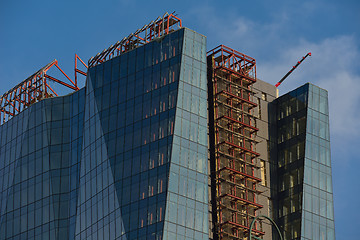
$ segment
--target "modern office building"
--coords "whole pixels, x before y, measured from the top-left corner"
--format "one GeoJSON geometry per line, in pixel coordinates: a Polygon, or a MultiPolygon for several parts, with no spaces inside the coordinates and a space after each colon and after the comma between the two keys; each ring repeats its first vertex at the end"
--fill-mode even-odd
{"type": "MultiPolygon", "coordinates": [[[[275,220],[286,239],[334,239],[334,225],[328,118],[327,92],[309,83],[279,98],[276,87],[256,78],[256,60],[223,45],[207,52],[206,37],[182,26],[180,19],[172,14],[165,14],[90,59],[87,73],[75,70],[87,76],[85,88],[77,88],[77,80],[66,83],[48,75],[46,70],[57,65],[57,60],[50,63],[3,95],[0,100],[0,239],[115,239],[168,240],[249,239],[250,226],[255,216],[265,215],[275,220]],[[76,91],[64,96],[58,96],[50,85],[51,80],[76,91]]],[[[266,239],[278,239],[277,233],[271,222],[258,220],[252,228],[252,235],[266,239]]]]}
{"type": "Polygon", "coordinates": [[[274,216],[283,230],[286,239],[335,239],[334,228],[333,200],[331,170],[329,126],[328,97],[327,91],[316,86],[308,83],[276,99],[273,103],[277,113],[273,122],[277,134],[271,136],[272,140],[271,159],[277,159],[278,166],[273,177],[276,193],[274,197],[275,209],[274,216]]]}

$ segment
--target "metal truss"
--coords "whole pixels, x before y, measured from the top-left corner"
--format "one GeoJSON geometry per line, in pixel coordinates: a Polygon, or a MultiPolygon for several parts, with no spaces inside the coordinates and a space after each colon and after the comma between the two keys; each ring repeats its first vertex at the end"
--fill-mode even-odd
{"type": "Polygon", "coordinates": [[[34,103],[42,100],[43,99],[50,98],[58,95],[55,90],[51,87],[49,83],[51,82],[59,84],[74,91],[80,90],[77,84],[77,73],[81,74],[85,76],[88,75],[77,68],[77,60],[80,60],[83,65],[87,68],[86,64],[75,54],[75,82],[71,80],[65,72],[60,68],[56,59],[49,63],[45,66],[29,77],[1,96],[0,97],[0,125],[1,125],[27,108],[34,103]],[[65,82],[47,74],[48,71],[54,66],[57,68],[69,83],[65,82]]]}
{"type": "Polygon", "coordinates": [[[113,45],[99,53],[95,56],[89,59],[88,64],[90,68],[95,66],[123,53],[131,50],[147,43],[155,39],[165,35],[173,31],[182,27],[182,20],[173,14],[166,13],[161,17],[159,17],[148,24],[137,30],[133,33],[119,41],[113,45]]]}
{"type": "Polygon", "coordinates": [[[79,69],[78,66],[77,61],[79,60],[83,65],[84,66],[85,66],[87,70],[88,68],[88,67],[80,57],[76,54],[75,55],[75,65],[74,69],[75,75],[75,84],[77,87],[77,75],[78,73],[84,76],[87,76],[87,73],[79,69]]]}
{"type": "MultiPolygon", "coordinates": [[[[250,229],[251,222],[254,218],[258,209],[263,207],[256,202],[256,196],[261,193],[255,188],[261,180],[255,176],[256,158],[260,155],[255,151],[257,141],[253,138],[258,130],[255,126],[255,117],[252,111],[258,105],[251,101],[252,91],[251,86],[256,80],[256,61],[252,58],[223,45],[221,45],[208,52],[208,62],[209,106],[209,116],[210,124],[215,126],[213,132],[210,131],[210,138],[212,142],[210,146],[212,154],[210,158],[211,176],[213,182],[212,186],[213,214],[216,239],[222,240],[246,238],[250,229]]],[[[251,230],[256,237],[265,234],[256,225],[251,230]]]]}
{"type": "Polygon", "coordinates": [[[207,52],[207,56],[211,55],[214,56],[214,69],[222,68],[228,72],[233,72],[241,74],[243,78],[247,79],[248,81],[255,82],[256,76],[256,60],[246,55],[228,47],[224,45],[219,45],[219,46],[207,52]]]}

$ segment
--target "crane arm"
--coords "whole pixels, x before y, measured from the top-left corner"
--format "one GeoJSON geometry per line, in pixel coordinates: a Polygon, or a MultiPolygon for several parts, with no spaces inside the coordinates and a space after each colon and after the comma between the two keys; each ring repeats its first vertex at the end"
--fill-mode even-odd
{"type": "Polygon", "coordinates": [[[311,56],[311,52],[310,52],[308,53],[303,57],[302,58],[300,61],[298,61],[296,65],[292,67],[292,69],[274,86],[277,87],[292,73],[308,56],[311,56]]]}

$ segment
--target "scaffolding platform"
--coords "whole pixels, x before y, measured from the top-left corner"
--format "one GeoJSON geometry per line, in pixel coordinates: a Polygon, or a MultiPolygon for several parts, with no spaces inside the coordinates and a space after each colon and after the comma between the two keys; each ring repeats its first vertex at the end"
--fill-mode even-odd
{"type": "MultiPolygon", "coordinates": [[[[256,197],[261,193],[256,186],[262,181],[255,174],[255,169],[259,168],[255,163],[260,154],[256,152],[256,143],[255,136],[258,129],[255,125],[256,116],[252,113],[257,104],[252,101],[254,94],[252,84],[256,82],[256,61],[252,58],[225,46],[221,45],[208,52],[208,76],[210,143],[210,161],[212,188],[211,188],[214,239],[224,240],[235,239],[247,239],[251,222],[256,216],[256,211],[264,207],[256,202],[256,197]]],[[[264,233],[257,224],[252,230],[252,234],[261,237],[264,233]]]]}

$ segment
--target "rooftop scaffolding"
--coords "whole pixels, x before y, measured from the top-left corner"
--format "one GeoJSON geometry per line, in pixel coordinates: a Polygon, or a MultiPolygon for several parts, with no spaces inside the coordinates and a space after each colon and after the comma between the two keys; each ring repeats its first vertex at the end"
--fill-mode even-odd
{"type": "Polygon", "coordinates": [[[20,83],[10,90],[3,94],[0,98],[0,125],[1,125],[27,108],[34,103],[38,102],[44,99],[53,97],[58,96],[57,92],[50,86],[50,82],[56,83],[66,87],[74,91],[78,91],[79,89],[77,82],[77,72],[85,76],[86,76],[86,73],[78,69],[77,64],[77,60],[80,60],[85,67],[87,68],[86,64],[75,54],[75,81],[72,81],[64,71],[60,68],[56,59],[46,65],[39,70],[35,73],[20,83]],[[63,81],[56,78],[47,74],[47,73],[54,65],[65,78],[68,82],[63,81]]]}
{"type": "Polygon", "coordinates": [[[173,31],[182,27],[182,20],[172,13],[166,13],[161,17],[159,17],[148,24],[137,30],[133,33],[119,41],[113,45],[99,53],[95,56],[90,58],[88,64],[90,68],[122,54],[145,44],[155,39],[163,36],[173,31]]]}

